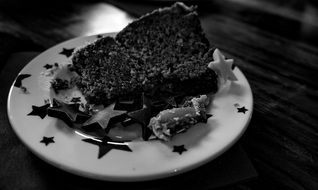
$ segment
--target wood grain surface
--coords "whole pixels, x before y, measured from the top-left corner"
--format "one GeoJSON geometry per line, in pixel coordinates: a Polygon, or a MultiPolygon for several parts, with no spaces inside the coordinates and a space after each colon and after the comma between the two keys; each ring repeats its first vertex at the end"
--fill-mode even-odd
{"type": "MultiPolygon", "coordinates": [[[[267,1],[229,0],[223,1],[217,0],[215,1],[191,1],[190,4],[197,4],[202,25],[207,36],[212,45],[221,49],[227,57],[235,59],[235,63],[245,74],[252,88],[254,99],[254,107],[253,116],[248,129],[241,139],[242,145],[259,173],[259,177],[255,180],[227,188],[228,189],[306,189],[311,190],[318,189],[318,76],[318,10],[313,3],[305,1],[280,1],[281,3],[271,3],[267,1]]],[[[74,37],[94,32],[88,25],[87,11],[94,12],[109,4],[97,1],[90,3],[83,1],[77,3],[56,1],[56,3],[48,2],[50,6],[44,5],[45,9],[34,7],[27,9],[9,4],[0,8],[0,69],[2,68],[7,57],[12,53],[20,51],[42,51],[55,44],[74,37]]],[[[110,1],[112,9],[119,12],[124,9],[123,16],[127,22],[159,6],[168,4],[171,2],[143,2],[133,3],[117,1],[110,1]]]]}

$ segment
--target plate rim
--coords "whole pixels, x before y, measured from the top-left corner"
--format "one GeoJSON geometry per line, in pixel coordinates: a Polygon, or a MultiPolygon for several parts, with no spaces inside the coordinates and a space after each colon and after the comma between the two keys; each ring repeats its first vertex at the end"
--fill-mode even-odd
{"type": "Polygon", "coordinates": [[[48,157],[42,154],[32,147],[26,142],[24,140],[17,131],[13,124],[13,116],[9,114],[10,112],[10,104],[14,87],[14,83],[19,75],[35,60],[39,58],[39,56],[47,52],[56,47],[61,46],[64,44],[67,44],[79,38],[83,38],[92,37],[99,35],[109,36],[118,34],[115,32],[112,33],[108,33],[98,34],[87,36],[81,36],[64,41],[53,46],[42,52],[31,60],[20,70],[18,74],[15,78],[11,86],[8,94],[7,103],[7,114],[11,127],[16,135],[27,148],[34,154],[41,159],[50,164],[62,170],[79,176],[105,181],[131,182],[145,181],[165,178],[170,177],[187,172],[193,169],[200,167],[213,160],[221,155],[233,146],[241,137],[245,132],[249,124],[253,114],[254,104],[254,99],[252,90],[248,80],[242,71],[237,67],[236,68],[246,81],[250,97],[251,105],[248,110],[249,110],[249,114],[244,126],[238,135],[229,143],[222,149],[215,154],[200,161],[190,165],[185,166],[173,172],[169,171],[149,175],[131,176],[130,175],[124,176],[99,175],[89,171],[84,171],[78,168],[73,168],[65,164],[63,165],[52,160],[48,157]]]}

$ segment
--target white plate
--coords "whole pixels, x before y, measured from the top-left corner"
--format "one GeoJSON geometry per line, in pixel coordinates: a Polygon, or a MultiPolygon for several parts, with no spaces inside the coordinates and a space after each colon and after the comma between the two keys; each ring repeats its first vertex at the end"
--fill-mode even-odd
{"type": "MultiPolygon", "coordinates": [[[[52,165],[72,173],[83,176],[96,179],[116,181],[138,181],[162,178],[171,176],[188,171],[206,163],[216,158],[232,146],[240,137],[246,129],[252,114],[253,104],[252,93],[249,84],[247,80],[240,70],[236,67],[234,72],[239,81],[225,84],[216,95],[209,111],[214,115],[209,119],[207,124],[200,123],[194,126],[185,133],[177,135],[171,142],[167,143],[159,141],[134,141],[127,143],[132,152],[117,150],[112,150],[99,159],[97,158],[98,152],[98,146],[82,141],[84,137],[76,133],[62,122],[55,118],[46,116],[42,120],[39,116],[33,115],[28,115],[32,110],[32,106],[43,106],[45,100],[51,98],[49,86],[50,77],[44,77],[42,73],[45,71],[44,65],[57,63],[61,65],[69,64],[70,62],[66,56],[60,53],[65,48],[72,48],[80,46],[92,41],[96,40],[97,36],[90,36],[88,37],[82,37],[70,40],[52,47],[35,58],[28,64],[22,70],[19,75],[30,74],[31,76],[22,80],[22,86],[28,89],[26,93],[19,88],[12,85],[8,98],[8,114],[10,122],[16,134],[29,149],[35,154],[52,165]],[[54,137],[55,142],[47,145],[39,142],[45,137],[54,137]],[[188,150],[181,153],[173,152],[173,146],[182,145],[188,150]],[[244,113],[237,110],[244,106],[248,110],[244,113]]],[[[115,34],[104,34],[113,36],[115,34]]]]}

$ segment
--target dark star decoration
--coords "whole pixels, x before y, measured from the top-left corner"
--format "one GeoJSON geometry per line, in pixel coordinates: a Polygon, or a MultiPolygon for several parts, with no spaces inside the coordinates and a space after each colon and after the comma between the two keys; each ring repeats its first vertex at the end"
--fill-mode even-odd
{"type": "Polygon", "coordinates": [[[30,115],[34,116],[38,116],[42,119],[45,118],[46,114],[47,116],[47,109],[50,105],[51,104],[46,104],[42,106],[38,106],[32,105],[32,111],[28,114],[26,115],[30,116],[30,115]]]}
{"type": "Polygon", "coordinates": [[[237,108],[237,112],[240,113],[245,113],[243,114],[247,113],[245,112],[249,110],[244,107],[246,106],[244,106],[240,108],[237,108]]]}
{"type": "Polygon", "coordinates": [[[44,143],[46,146],[50,144],[51,143],[55,143],[54,138],[55,137],[47,137],[43,136],[42,141],[41,139],[40,143],[44,143]]]}
{"type": "Polygon", "coordinates": [[[63,49],[59,54],[65,55],[66,57],[70,57],[75,49],[76,48],[69,48],[71,49],[64,48],[63,49]]]}
{"type": "Polygon", "coordinates": [[[44,68],[48,70],[49,69],[50,69],[54,66],[50,64],[47,64],[43,66],[44,68]]]}
{"type": "Polygon", "coordinates": [[[19,74],[16,80],[15,81],[14,86],[20,88],[22,87],[22,80],[31,76],[30,74],[19,74]]]}
{"type": "Polygon", "coordinates": [[[184,146],[185,145],[176,145],[174,146],[173,147],[173,152],[176,152],[180,154],[181,155],[184,151],[188,151],[187,150],[184,146]]]}
{"type": "Polygon", "coordinates": [[[115,141],[110,138],[107,136],[103,137],[105,138],[99,139],[91,139],[93,138],[82,139],[82,141],[99,146],[98,160],[99,159],[101,158],[111,150],[114,149],[125,151],[132,152],[132,151],[127,144],[127,143],[119,141],[115,141]]]}
{"type": "Polygon", "coordinates": [[[83,112],[79,111],[79,108],[80,104],[68,104],[63,102],[56,99],[53,99],[53,101],[52,106],[47,108],[47,112],[48,116],[54,117],[63,120],[68,126],[73,127],[74,127],[75,123],[82,123],[91,117],[83,112]]]}
{"type": "Polygon", "coordinates": [[[126,115],[127,112],[126,111],[118,110],[114,110],[115,103],[114,103],[99,111],[93,114],[92,117],[85,122],[83,124],[82,128],[85,130],[92,130],[89,128],[96,129],[101,128],[105,130],[106,133],[108,133],[110,129],[109,124],[114,121],[118,120],[126,115]]]}
{"type": "Polygon", "coordinates": [[[128,113],[128,116],[133,120],[140,124],[141,124],[142,130],[142,136],[143,140],[148,140],[152,133],[150,129],[147,126],[152,116],[152,111],[151,104],[150,100],[146,97],[144,93],[142,95],[142,105],[143,105],[142,109],[136,110],[128,113]]]}
{"type": "Polygon", "coordinates": [[[201,114],[202,118],[199,122],[206,123],[207,123],[207,120],[214,115],[210,114],[206,113],[207,114],[201,114]]]}

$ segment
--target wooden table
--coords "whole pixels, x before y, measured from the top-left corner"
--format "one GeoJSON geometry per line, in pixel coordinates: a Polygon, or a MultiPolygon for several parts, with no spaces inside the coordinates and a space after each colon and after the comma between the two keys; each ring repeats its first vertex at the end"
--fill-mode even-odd
{"type": "MultiPolygon", "coordinates": [[[[192,1],[188,4],[197,4],[201,21],[208,38],[213,45],[221,49],[229,57],[234,58],[237,66],[243,71],[250,83],[254,97],[254,110],[252,119],[246,132],[241,139],[242,146],[252,161],[259,174],[258,179],[238,185],[233,185],[228,189],[318,189],[318,103],[318,87],[317,83],[318,63],[318,9],[312,4],[301,1],[282,1],[270,3],[266,1],[233,0],[192,1]]],[[[143,1],[132,3],[123,3],[119,1],[112,1],[104,2],[94,1],[90,3],[84,1],[74,2],[59,1],[49,2],[31,1],[27,3],[16,1],[10,2],[0,5],[0,70],[4,67],[8,57],[13,53],[21,51],[42,51],[62,41],[79,36],[118,31],[135,18],[157,7],[171,4],[171,2],[143,1]]],[[[0,169],[4,167],[9,170],[11,165],[5,165],[6,155],[13,154],[17,151],[26,151],[22,144],[12,134],[11,139],[1,136],[0,150],[4,150],[6,143],[14,143],[17,149],[2,151],[0,157],[0,169]]],[[[8,123],[5,107],[6,99],[1,99],[0,135],[8,133],[8,123]]],[[[22,167],[30,167],[29,163],[22,163],[22,167]]],[[[28,152],[22,152],[27,156],[28,152]]]]}

